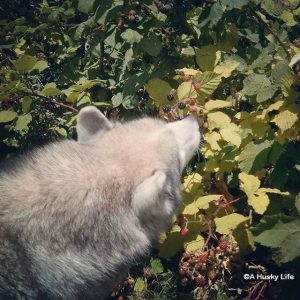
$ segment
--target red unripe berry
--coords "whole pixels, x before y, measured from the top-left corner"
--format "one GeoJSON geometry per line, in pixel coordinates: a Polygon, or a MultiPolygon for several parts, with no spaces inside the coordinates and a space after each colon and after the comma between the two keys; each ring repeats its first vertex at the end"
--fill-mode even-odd
{"type": "Polygon", "coordinates": [[[184,73],[183,80],[185,81],[189,81],[191,77],[189,76],[191,75],[185,74],[184,73]]]}
{"type": "Polygon", "coordinates": [[[181,227],[180,234],[182,236],[186,236],[187,235],[189,230],[187,229],[189,228],[184,227],[182,229],[181,227]]]}
{"type": "Polygon", "coordinates": [[[128,12],[128,16],[129,15],[135,16],[136,15],[136,11],[135,10],[131,10],[128,12]]]}
{"type": "Polygon", "coordinates": [[[208,274],[208,278],[213,281],[216,279],[216,272],[212,270],[212,272],[211,270],[208,274]]]}
{"type": "Polygon", "coordinates": [[[199,262],[202,263],[206,263],[208,258],[207,255],[200,255],[198,258],[199,262]]]}
{"type": "Polygon", "coordinates": [[[180,268],[179,273],[180,276],[185,276],[186,275],[186,271],[182,268],[180,268]]]}
{"type": "Polygon", "coordinates": [[[118,298],[118,300],[124,300],[124,298],[121,294],[118,298]]]}
{"type": "Polygon", "coordinates": [[[219,248],[222,250],[226,250],[228,245],[226,241],[221,241],[219,244],[219,248]]]}
{"type": "Polygon", "coordinates": [[[201,83],[194,83],[194,89],[197,91],[199,91],[202,87],[201,83]]]}
{"type": "Polygon", "coordinates": [[[200,275],[201,276],[195,277],[195,279],[194,280],[196,285],[199,286],[204,286],[205,284],[205,278],[204,277],[200,275]]]}

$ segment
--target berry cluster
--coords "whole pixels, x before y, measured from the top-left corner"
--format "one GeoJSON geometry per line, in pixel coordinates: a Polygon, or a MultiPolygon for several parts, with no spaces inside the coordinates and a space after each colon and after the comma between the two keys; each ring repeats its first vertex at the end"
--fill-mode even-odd
{"type": "Polygon", "coordinates": [[[201,83],[195,81],[193,77],[189,74],[185,74],[181,77],[182,81],[191,82],[191,92],[186,98],[182,99],[176,99],[176,89],[171,89],[169,93],[166,96],[167,100],[171,102],[176,100],[176,103],[172,105],[162,105],[162,117],[169,121],[180,120],[189,113],[192,113],[198,116],[203,116],[203,110],[201,106],[197,103],[197,99],[193,96],[192,98],[192,91],[199,92],[202,87],[201,83]]]}
{"type": "Polygon", "coordinates": [[[200,287],[208,289],[218,281],[222,282],[224,272],[230,268],[230,264],[233,254],[236,254],[239,250],[236,242],[229,243],[224,237],[221,237],[216,247],[212,246],[207,250],[196,251],[192,253],[184,252],[180,261],[179,266],[179,274],[181,278],[181,284],[184,288],[188,286],[192,288],[200,287]]]}

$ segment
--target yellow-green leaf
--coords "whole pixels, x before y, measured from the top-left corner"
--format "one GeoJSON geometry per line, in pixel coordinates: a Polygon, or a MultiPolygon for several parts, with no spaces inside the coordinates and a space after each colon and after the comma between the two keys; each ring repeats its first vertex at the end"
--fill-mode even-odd
{"type": "Polygon", "coordinates": [[[239,62],[232,60],[225,60],[225,61],[216,66],[214,70],[215,73],[220,75],[221,76],[226,78],[230,76],[233,71],[239,66],[240,62],[239,62]]]}
{"type": "Polygon", "coordinates": [[[214,68],[217,57],[216,53],[217,51],[217,47],[214,45],[207,45],[209,46],[204,46],[197,50],[196,53],[196,61],[197,63],[203,71],[212,71],[214,68]]]}
{"type": "Polygon", "coordinates": [[[231,120],[229,116],[224,113],[220,112],[213,112],[207,114],[209,128],[211,129],[216,128],[220,128],[218,129],[225,128],[230,124],[231,120]]]}
{"type": "Polygon", "coordinates": [[[220,133],[222,137],[225,141],[229,142],[238,147],[241,145],[241,136],[237,133],[233,131],[229,128],[224,128],[220,130],[220,133]]]}
{"type": "Polygon", "coordinates": [[[196,202],[193,202],[185,206],[184,210],[181,212],[185,215],[196,215],[194,214],[198,213],[199,210],[196,204],[194,203],[196,202]]]}
{"type": "Polygon", "coordinates": [[[140,293],[138,292],[143,292],[146,286],[145,287],[145,283],[143,279],[141,278],[137,278],[137,279],[134,286],[134,291],[140,293]]]}
{"type": "Polygon", "coordinates": [[[224,235],[231,233],[236,227],[242,223],[247,221],[249,219],[248,218],[236,213],[232,213],[232,214],[224,216],[225,217],[216,218],[215,221],[216,227],[216,231],[221,234],[226,234],[224,235]]]}
{"type": "Polygon", "coordinates": [[[250,196],[248,198],[248,204],[253,207],[254,211],[259,214],[261,215],[264,214],[270,202],[268,195],[264,192],[259,189],[259,190],[254,193],[250,196]]]}
{"type": "Polygon", "coordinates": [[[279,127],[282,132],[286,131],[288,129],[292,128],[295,123],[297,122],[298,118],[298,117],[297,113],[294,113],[288,110],[286,110],[281,112],[273,118],[272,122],[273,122],[279,127]]]}
{"type": "Polygon", "coordinates": [[[191,97],[196,97],[197,95],[196,91],[195,90],[192,82],[190,81],[185,81],[181,83],[177,89],[177,95],[179,100],[183,100],[184,98],[191,97]]]}
{"type": "Polygon", "coordinates": [[[17,113],[13,111],[7,111],[5,110],[0,112],[0,123],[5,123],[9,122],[13,120],[17,117],[17,113]]]}
{"type": "Polygon", "coordinates": [[[15,61],[15,66],[16,70],[21,71],[22,71],[26,72],[30,70],[34,67],[37,62],[37,59],[35,57],[28,55],[24,55],[15,61]]]}
{"type": "Polygon", "coordinates": [[[286,195],[287,196],[291,194],[288,192],[283,192],[275,188],[260,188],[259,191],[269,193],[273,193],[282,195],[286,195]]]}
{"type": "Polygon", "coordinates": [[[218,143],[218,142],[221,138],[220,134],[214,131],[210,133],[207,133],[205,136],[205,140],[210,146],[212,150],[219,151],[221,150],[221,148],[218,143]]]}
{"type": "Polygon", "coordinates": [[[211,100],[207,102],[204,107],[205,107],[206,110],[209,111],[217,109],[225,108],[226,107],[230,107],[231,105],[231,103],[227,101],[221,100],[211,100]]]}
{"type": "Polygon", "coordinates": [[[260,185],[260,181],[256,176],[245,174],[247,173],[242,172],[238,175],[241,183],[241,189],[246,193],[247,197],[250,197],[252,195],[259,189],[260,185]]]}
{"type": "Polygon", "coordinates": [[[208,195],[204,196],[198,198],[195,203],[199,209],[207,209],[209,208],[209,204],[214,201],[218,201],[222,195],[216,194],[212,195],[208,195]]]}
{"type": "Polygon", "coordinates": [[[201,235],[197,235],[192,241],[186,242],[184,243],[184,247],[187,252],[192,252],[198,250],[203,248],[205,242],[203,237],[201,235]]]}

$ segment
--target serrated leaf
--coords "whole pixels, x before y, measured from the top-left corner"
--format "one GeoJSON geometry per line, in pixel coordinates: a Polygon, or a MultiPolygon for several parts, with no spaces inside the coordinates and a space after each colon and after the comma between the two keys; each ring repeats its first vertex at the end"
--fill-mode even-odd
{"type": "Polygon", "coordinates": [[[121,35],[121,36],[124,40],[130,44],[132,44],[140,42],[143,37],[143,36],[136,31],[135,31],[131,29],[126,29],[121,35]]]}
{"type": "Polygon", "coordinates": [[[201,88],[199,92],[198,90],[198,95],[201,97],[205,97],[212,94],[217,88],[219,85],[222,79],[222,78],[219,74],[215,74],[214,72],[207,71],[202,73],[197,73],[195,76],[195,80],[201,83],[201,88]]]}
{"type": "Polygon", "coordinates": [[[180,227],[179,229],[178,227],[178,231],[171,232],[171,233],[167,235],[167,237],[162,244],[158,244],[157,248],[158,248],[160,252],[159,253],[161,257],[167,258],[172,256],[183,249],[184,241],[183,237],[179,234],[180,227]]]}
{"type": "Polygon", "coordinates": [[[139,293],[144,291],[146,287],[144,280],[141,278],[137,278],[137,280],[136,281],[133,289],[135,293],[136,292],[139,293]]]}
{"type": "Polygon", "coordinates": [[[224,108],[229,107],[232,105],[229,101],[219,100],[210,100],[204,105],[206,106],[204,106],[207,111],[215,110],[216,109],[220,109],[224,108]]]}
{"type": "Polygon", "coordinates": [[[226,128],[227,125],[231,123],[231,120],[229,116],[224,113],[220,112],[212,112],[207,114],[208,124],[210,129],[219,128],[219,129],[224,128],[226,128]]]}
{"type": "Polygon", "coordinates": [[[147,91],[156,103],[162,105],[169,104],[167,97],[171,89],[171,87],[167,82],[162,80],[158,78],[152,78],[146,85],[147,91]]]}
{"type": "Polygon", "coordinates": [[[284,110],[274,117],[272,121],[273,122],[280,128],[281,132],[284,132],[289,129],[293,127],[294,125],[298,120],[299,119],[297,113],[292,112],[288,110],[284,110]]]}
{"type": "Polygon", "coordinates": [[[294,26],[298,24],[298,23],[295,19],[293,13],[289,12],[291,11],[284,10],[282,14],[280,16],[281,19],[285,22],[287,26],[294,26]]]}
{"type": "Polygon", "coordinates": [[[28,55],[24,55],[15,61],[15,66],[16,70],[26,72],[30,70],[34,67],[37,62],[37,59],[35,57],[28,55]]]}
{"type": "Polygon", "coordinates": [[[271,84],[270,80],[263,74],[250,74],[243,82],[244,86],[243,93],[250,96],[257,95],[257,102],[262,102],[267,100],[273,96],[276,90],[271,84]]]}
{"type": "Polygon", "coordinates": [[[237,226],[244,222],[245,222],[249,219],[248,218],[236,213],[232,213],[223,217],[217,218],[215,218],[216,230],[218,233],[227,235],[228,234],[232,232],[233,230],[237,228],[237,226]]]}
{"type": "Polygon", "coordinates": [[[291,261],[299,256],[300,250],[300,219],[294,219],[296,220],[286,223],[284,223],[280,220],[273,226],[269,229],[264,231],[260,234],[255,237],[255,241],[266,247],[270,247],[276,250],[273,254],[276,260],[281,263],[285,263],[291,261]]]}
{"type": "Polygon", "coordinates": [[[151,258],[150,262],[151,268],[151,273],[156,275],[157,274],[163,273],[164,269],[160,259],[155,259],[151,258]]]}
{"type": "Polygon", "coordinates": [[[220,133],[222,137],[225,141],[229,142],[237,147],[239,147],[241,144],[241,140],[242,142],[241,136],[237,133],[233,131],[229,128],[224,128],[220,130],[220,133]]]}
{"type": "Polygon", "coordinates": [[[260,185],[260,181],[256,176],[245,174],[247,173],[241,172],[238,176],[241,183],[241,189],[246,193],[247,197],[250,197],[252,195],[259,189],[260,185]]]}
{"type": "Polygon", "coordinates": [[[17,113],[13,111],[9,111],[5,110],[4,111],[0,111],[0,123],[5,123],[9,122],[13,120],[17,117],[17,113]]]}
{"type": "Polygon", "coordinates": [[[28,129],[28,125],[32,120],[32,116],[29,114],[25,114],[27,115],[18,116],[18,118],[15,127],[16,130],[22,132],[27,132],[29,128],[28,129]]]}
{"type": "Polygon", "coordinates": [[[228,78],[235,69],[239,66],[240,62],[232,60],[225,60],[225,61],[219,64],[214,68],[214,72],[222,77],[228,78]]]}
{"type": "Polygon", "coordinates": [[[201,235],[197,235],[192,241],[186,242],[184,244],[185,251],[190,252],[196,251],[200,249],[204,246],[205,241],[203,237],[201,235]]]}
{"type": "Polygon", "coordinates": [[[181,69],[177,69],[174,71],[178,74],[184,75],[185,74],[189,75],[194,76],[199,73],[200,74],[202,73],[198,70],[187,68],[183,68],[181,69]]]}

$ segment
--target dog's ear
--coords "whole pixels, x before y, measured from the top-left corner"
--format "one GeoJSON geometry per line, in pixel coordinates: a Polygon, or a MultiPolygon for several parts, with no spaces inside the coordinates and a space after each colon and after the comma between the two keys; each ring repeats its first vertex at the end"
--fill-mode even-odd
{"type": "Polygon", "coordinates": [[[154,174],[147,178],[141,183],[137,186],[134,192],[132,199],[132,206],[135,211],[138,215],[144,214],[152,208],[158,204],[159,196],[163,190],[166,183],[166,174],[161,171],[156,171],[154,174]]]}
{"type": "Polygon", "coordinates": [[[82,144],[88,144],[91,138],[96,134],[101,133],[99,132],[104,132],[112,128],[113,126],[109,120],[95,107],[93,106],[88,106],[82,109],[81,109],[78,115],[77,119],[77,123],[76,130],[77,130],[78,142],[82,144]]]}

